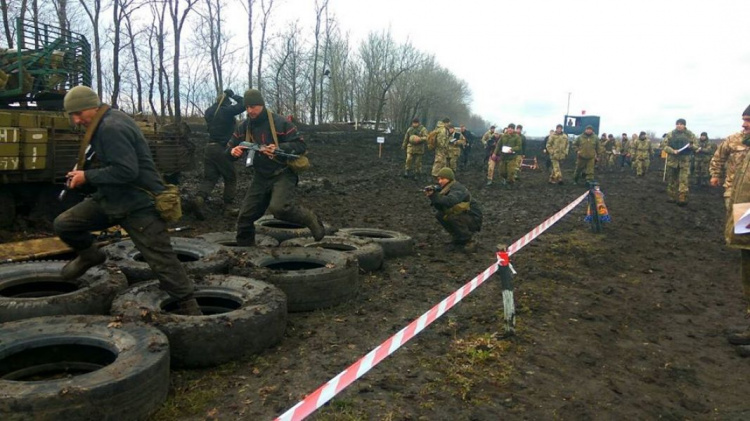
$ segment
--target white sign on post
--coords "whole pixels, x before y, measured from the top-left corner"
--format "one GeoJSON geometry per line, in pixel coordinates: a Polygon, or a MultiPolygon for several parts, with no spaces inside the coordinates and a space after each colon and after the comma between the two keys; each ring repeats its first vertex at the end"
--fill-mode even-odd
{"type": "Polygon", "coordinates": [[[377,137],[377,143],[382,144],[385,142],[385,137],[377,137]]]}

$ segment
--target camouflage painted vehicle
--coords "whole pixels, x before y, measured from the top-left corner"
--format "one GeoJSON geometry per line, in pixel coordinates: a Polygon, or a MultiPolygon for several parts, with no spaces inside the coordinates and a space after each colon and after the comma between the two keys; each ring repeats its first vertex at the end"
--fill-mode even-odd
{"type": "MultiPolygon", "coordinates": [[[[52,217],[74,203],[77,195],[66,195],[68,203],[57,203],[53,200],[64,186],[65,176],[76,164],[79,146],[84,130],[71,124],[70,118],[62,111],[62,101],[68,89],[81,84],[91,86],[91,48],[84,36],[47,25],[34,26],[33,22],[22,22],[18,20],[17,45],[15,49],[0,49],[0,226],[11,226],[18,211],[44,211],[45,215],[52,217]]],[[[195,146],[190,137],[188,125],[156,127],[145,122],[138,122],[150,145],[158,169],[168,178],[194,167],[195,146]]]]}

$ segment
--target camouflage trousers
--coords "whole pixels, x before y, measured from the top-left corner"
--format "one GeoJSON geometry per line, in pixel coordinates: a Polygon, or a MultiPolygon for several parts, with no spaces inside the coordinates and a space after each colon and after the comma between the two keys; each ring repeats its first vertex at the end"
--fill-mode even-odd
{"type": "Polygon", "coordinates": [[[677,201],[680,196],[684,196],[684,200],[687,200],[687,196],[689,192],[689,183],[688,185],[690,170],[688,165],[682,165],[678,167],[667,167],[666,172],[667,188],[667,192],[669,199],[677,201]]]}
{"type": "Polygon", "coordinates": [[[634,165],[635,171],[637,176],[644,176],[647,172],[648,169],[650,165],[650,159],[648,158],[635,158],[634,161],[634,165]]]}
{"type": "Polygon", "coordinates": [[[456,171],[458,167],[458,163],[461,155],[461,149],[458,147],[451,147],[448,152],[446,157],[447,161],[447,166],[453,170],[456,171]]]}
{"type": "Polygon", "coordinates": [[[577,157],[576,162],[576,167],[574,173],[574,180],[577,181],[581,176],[585,176],[585,181],[593,181],[595,173],[595,159],[593,158],[586,159],[586,158],[577,157]]]}
{"type": "Polygon", "coordinates": [[[493,180],[494,176],[494,173],[497,162],[493,160],[490,158],[488,161],[487,176],[487,180],[493,180]]]}
{"type": "Polygon", "coordinates": [[[90,248],[93,244],[94,238],[90,231],[103,230],[118,224],[126,230],[135,246],[156,276],[159,281],[160,288],[175,298],[180,299],[193,294],[193,285],[170,243],[170,237],[166,230],[166,224],[161,218],[153,206],[133,211],[124,216],[118,217],[106,214],[98,203],[92,199],[86,199],[58,216],[54,221],[54,228],[56,233],[62,240],[76,251],[80,251],[90,248]]]}
{"type": "Polygon", "coordinates": [[[447,153],[444,151],[440,151],[436,150],[435,157],[431,173],[432,177],[436,177],[438,172],[443,168],[448,166],[447,153]]]}
{"type": "Polygon", "coordinates": [[[691,178],[694,183],[699,184],[707,184],[709,179],[710,179],[709,166],[711,159],[710,155],[705,157],[701,156],[700,157],[696,156],[694,162],[694,167],[691,173],[691,178]]]}
{"type": "Polygon", "coordinates": [[[414,171],[418,174],[422,174],[422,159],[425,154],[419,153],[421,154],[411,153],[407,152],[405,164],[405,171],[414,171]]]}
{"type": "Polygon", "coordinates": [[[551,173],[549,178],[549,182],[556,183],[562,181],[562,174],[560,166],[560,160],[555,159],[551,159],[551,173]]]}
{"type": "Polygon", "coordinates": [[[611,151],[606,151],[602,157],[600,164],[600,168],[608,170],[614,168],[615,164],[615,156],[613,152],[611,151]]]}
{"type": "Polygon", "coordinates": [[[223,179],[224,184],[223,201],[228,204],[234,201],[236,194],[236,189],[237,179],[233,161],[227,156],[224,145],[214,142],[209,142],[205,148],[204,157],[204,178],[201,182],[198,189],[198,195],[207,199],[219,179],[223,179]]]}
{"type": "Polygon", "coordinates": [[[515,164],[514,173],[514,179],[518,180],[520,178],[521,166],[523,162],[524,156],[522,155],[518,155],[514,158],[515,164]]]}

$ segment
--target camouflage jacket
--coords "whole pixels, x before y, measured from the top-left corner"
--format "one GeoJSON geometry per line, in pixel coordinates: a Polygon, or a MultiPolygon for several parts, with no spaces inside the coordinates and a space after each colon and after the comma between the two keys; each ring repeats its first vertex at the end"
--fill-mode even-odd
{"type": "Polygon", "coordinates": [[[653,154],[653,147],[650,139],[647,137],[642,140],[640,139],[635,142],[632,149],[632,154],[635,159],[641,159],[639,160],[649,159],[653,154]]]}
{"type": "MultiPolygon", "coordinates": [[[[735,167],[732,168],[731,181],[731,197],[730,201],[731,205],[750,202],[750,156],[744,151],[742,160],[735,160],[735,167]]],[[[734,218],[731,206],[730,207],[725,228],[725,238],[728,245],[735,248],[750,249],[750,234],[734,234],[734,218]]],[[[745,146],[742,143],[743,134],[731,135],[724,143],[728,143],[729,139],[733,139],[736,146],[738,139],[740,145],[745,146]]],[[[730,168],[727,166],[727,180],[730,180],[730,168]]],[[[741,155],[736,152],[732,158],[741,155]]],[[[713,159],[711,165],[713,175],[713,159]]]]}
{"type": "Polygon", "coordinates": [[[579,158],[586,159],[592,159],[596,158],[597,154],[602,154],[604,150],[596,134],[587,135],[584,133],[576,138],[573,145],[579,158]]]}
{"type": "Polygon", "coordinates": [[[449,131],[441,120],[434,129],[438,131],[436,138],[436,143],[435,149],[436,153],[442,153],[447,154],[450,137],[449,131]]]}
{"type": "Polygon", "coordinates": [[[615,146],[615,141],[612,139],[606,138],[608,139],[602,140],[600,138],[600,143],[602,146],[605,152],[612,153],[615,146]]]}
{"type": "Polygon", "coordinates": [[[666,138],[661,142],[661,149],[667,153],[667,160],[666,165],[671,168],[678,168],[690,165],[691,157],[697,148],[695,135],[689,130],[685,129],[683,133],[674,130],[668,133],[666,138]],[[674,141],[679,137],[690,144],[683,152],[678,155],[673,154],[676,152],[674,141]]]}
{"type": "Polygon", "coordinates": [[[481,141],[484,146],[487,146],[487,144],[489,140],[493,135],[493,132],[489,130],[482,136],[481,141]]]}
{"type": "Polygon", "coordinates": [[[560,160],[564,160],[567,156],[569,147],[569,143],[567,135],[563,133],[559,134],[554,134],[550,135],[549,140],[547,144],[547,148],[549,155],[551,159],[560,160]]]}
{"type": "Polygon", "coordinates": [[[426,142],[428,135],[427,129],[424,126],[420,125],[415,128],[410,126],[407,130],[403,140],[402,147],[404,148],[408,148],[410,153],[424,153],[426,142]],[[409,139],[414,135],[419,136],[421,140],[417,143],[409,139]]]}
{"type": "Polygon", "coordinates": [[[704,141],[699,140],[697,144],[697,148],[695,152],[695,159],[704,162],[710,160],[713,156],[716,150],[716,145],[708,139],[704,141]]]}
{"type": "Polygon", "coordinates": [[[729,136],[719,145],[710,162],[709,169],[712,178],[721,178],[723,174],[725,176],[724,187],[724,197],[730,197],[732,192],[732,187],[736,170],[744,160],[750,148],[742,143],[744,133],[740,132],[729,136]]]}

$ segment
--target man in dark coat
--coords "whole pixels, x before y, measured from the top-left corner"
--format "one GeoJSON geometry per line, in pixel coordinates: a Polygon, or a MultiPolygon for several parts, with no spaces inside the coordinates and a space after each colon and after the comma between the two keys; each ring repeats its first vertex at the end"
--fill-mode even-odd
{"type": "Polygon", "coordinates": [[[447,167],[440,170],[437,175],[439,190],[437,186],[425,189],[425,194],[430,200],[432,205],[436,210],[435,216],[438,221],[451,236],[452,240],[448,249],[462,251],[475,251],[476,245],[473,239],[473,235],[481,230],[482,220],[482,214],[478,203],[472,199],[469,190],[456,180],[453,170],[447,167]]]}
{"type": "Polygon", "coordinates": [[[161,288],[177,300],[178,313],[188,315],[202,315],[201,311],[193,295],[193,286],[171,245],[165,222],[160,216],[155,207],[153,196],[166,190],[161,177],[155,167],[148,144],[139,128],[131,118],[119,110],[110,109],[106,104],[101,104],[96,92],[86,86],[77,86],[69,91],[64,98],[64,107],[74,123],[86,128],[85,140],[90,139],[89,148],[85,155],[85,165],[68,173],[68,187],[72,189],[86,186],[95,188],[95,192],[83,201],[59,215],[54,222],[54,230],[60,238],[77,252],[78,256],[62,268],[61,275],[62,279],[75,279],[84,274],[88,269],[105,261],[107,256],[95,246],[91,230],[102,230],[117,224],[125,228],[134,244],[157,277],[161,288]]]}
{"type": "Polygon", "coordinates": [[[254,168],[254,175],[239,212],[236,238],[238,246],[255,246],[255,223],[268,209],[275,218],[307,226],[317,242],[325,236],[323,224],[313,212],[295,203],[294,198],[298,176],[287,164],[286,160],[275,155],[277,150],[286,153],[300,155],[306,151],[306,146],[295,125],[291,122],[267,109],[262,95],[259,90],[250,89],[245,92],[243,101],[247,112],[247,118],[238,125],[227,147],[227,151],[235,160],[245,155],[245,166],[254,168]],[[241,142],[255,143],[260,147],[260,151],[248,150],[247,146],[240,145],[241,142]]]}

